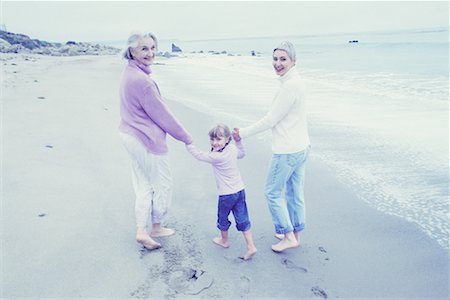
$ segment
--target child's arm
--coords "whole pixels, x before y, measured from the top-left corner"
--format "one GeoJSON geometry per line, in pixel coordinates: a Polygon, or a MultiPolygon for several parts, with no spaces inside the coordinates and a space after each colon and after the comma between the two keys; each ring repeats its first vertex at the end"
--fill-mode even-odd
{"type": "Polygon", "coordinates": [[[186,145],[186,148],[191,155],[198,160],[210,163],[213,163],[213,159],[210,155],[210,153],[207,153],[200,150],[195,146],[192,144],[188,144],[190,145],[186,145]]]}
{"type": "Polygon", "coordinates": [[[237,154],[237,158],[240,159],[244,157],[245,155],[245,150],[241,140],[235,140],[235,144],[237,148],[238,152],[237,154]]]}

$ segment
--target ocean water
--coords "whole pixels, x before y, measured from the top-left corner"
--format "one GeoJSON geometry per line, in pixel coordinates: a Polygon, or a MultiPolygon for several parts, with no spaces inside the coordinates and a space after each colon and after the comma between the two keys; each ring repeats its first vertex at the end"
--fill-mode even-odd
{"type": "MultiPolygon", "coordinates": [[[[362,201],[381,211],[407,220],[419,227],[444,248],[449,248],[449,53],[448,27],[435,29],[341,35],[201,41],[175,41],[187,54],[171,59],[161,59],[162,65],[155,65],[155,77],[162,87],[163,95],[198,110],[217,115],[218,122],[224,119],[232,126],[243,126],[257,120],[265,114],[278,87],[278,83],[271,66],[271,51],[278,42],[286,38],[296,45],[299,60],[297,66],[307,86],[309,119],[313,156],[325,162],[342,182],[352,188],[362,201]],[[209,51],[228,52],[220,55],[204,54],[209,51]],[[252,50],[256,52],[257,56],[249,55],[252,50]],[[347,43],[356,39],[359,43],[347,43]]],[[[161,41],[160,49],[170,45],[171,41],[161,41]]],[[[262,139],[269,139],[268,135],[262,135],[262,139]]]]}

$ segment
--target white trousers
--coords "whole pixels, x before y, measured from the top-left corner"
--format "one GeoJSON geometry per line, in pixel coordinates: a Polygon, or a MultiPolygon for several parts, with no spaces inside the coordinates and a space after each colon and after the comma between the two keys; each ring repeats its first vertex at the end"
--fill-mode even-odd
{"type": "Polygon", "coordinates": [[[125,147],[131,158],[132,168],[132,175],[133,185],[136,196],[135,208],[136,222],[138,229],[145,229],[148,225],[163,222],[168,212],[172,198],[172,194],[173,182],[167,155],[157,155],[150,153],[138,139],[131,135],[120,132],[120,136],[125,147]]]}

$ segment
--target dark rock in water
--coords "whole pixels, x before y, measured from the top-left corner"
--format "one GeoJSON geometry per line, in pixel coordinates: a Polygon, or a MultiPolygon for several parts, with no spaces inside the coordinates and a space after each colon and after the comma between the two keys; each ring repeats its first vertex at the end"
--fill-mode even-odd
{"type": "Polygon", "coordinates": [[[180,48],[174,44],[172,43],[171,47],[172,45],[172,52],[182,52],[181,48],[180,48]]]}
{"type": "Polygon", "coordinates": [[[256,54],[254,50],[252,50],[251,53],[252,56],[256,56],[256,54]]]}
{"type": "Polygon", "coordinates": [[[74,41],[68,41],[67,40],[66,45],[76,45],[78,44],[74,41]]]}
{"type": "Polygon", "coordinates": [[[351,40],[349,41],[347,42],[349,43],[358,43],[358,40],[351,40]]]}

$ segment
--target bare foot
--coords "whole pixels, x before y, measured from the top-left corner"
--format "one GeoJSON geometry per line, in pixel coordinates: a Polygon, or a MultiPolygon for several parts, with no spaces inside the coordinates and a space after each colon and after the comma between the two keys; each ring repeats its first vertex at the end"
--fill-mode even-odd
{"type": "Polygon", "coordinates": [[[282,234],[275,233],[275,237],[280,240],[283,240],[285,236],[286,235],[282,234]]]}
{"type": "Polygon", "coordinates": [[[299,243],[295,240],[290,240],[286,238],[285,238],[276,244],[271,247],[274,252],[281,252],[285,250],[290,248],[294,248],[299,247],[299,243]]]}
{"type": "Polygon", "coordinates": [[[225,243],[221,237],[214,237],[212,241],[216,244],[225,248],[229,248],[230,245],[229,244],[227,240],[225,243]]]}
{"type": "Polygon", "coordinates": [[[143,239],[141,238],[137,238],[137,242],[139,243],[145,248],[149,250],[153,250],[161,248],[161,244],[155,241],[149,237],[143,239]]]}
{"type": "Polygon", "coordinates": [[[165,237],[170,236],[174,234],[175,234],[175,230],[170,228],[167,228],[161,227],[157,230],[152,230],[150,234],[151,237],[165,237]]]}
{"type": "Polygon", "coordinates": [[[256,248],[250,248],[252,249],[248,249],[246,253],[245,252],[244,256],[240,257],[242,259],[246,261],[250,259],[256,254],[257,250],[256,248]]]}
{"type": "MultiPolygon", "coordinates": [[[[275,233],[274,237],[275,235],[275,239],[276,238],[280,240],[284,239],[285,235],[286,234],[281,234],[275,233]]],[[[297,241],[300,242],[299,239],[299,232],[294,232],[294,235],[297,241]]]]}

